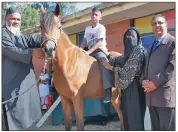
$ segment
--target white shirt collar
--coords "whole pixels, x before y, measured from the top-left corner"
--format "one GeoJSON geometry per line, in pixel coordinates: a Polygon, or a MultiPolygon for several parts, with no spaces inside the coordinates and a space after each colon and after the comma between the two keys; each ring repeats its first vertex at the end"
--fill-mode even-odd
{"type": "Polygon", "coordinates": [[[161,41],[165,36],[167,33],[164,34],[156,40],[160,41],[158,42],[162,42],[161,41]]]}

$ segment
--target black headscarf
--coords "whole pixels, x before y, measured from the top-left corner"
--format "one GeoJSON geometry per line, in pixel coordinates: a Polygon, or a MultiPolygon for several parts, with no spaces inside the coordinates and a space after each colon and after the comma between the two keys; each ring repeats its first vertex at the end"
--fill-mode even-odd
{"type": "Polygon", "coordinates": [[[11,7],[7,9],[6,12],[6,16],[10,14],[17,13],[21,14],[20,13],[20,12],[17,8],[11,7]]]}
{"type": "Polygon", "coordinates": [[[122,59],[119,59],[121,60],[117,63],[121,66],[119,67],[123,67],[130,54],[134,48],[134,47],[139,46],[141,49],[141,43],[139,31],[134,27],[131,27],[125,32],[123,41],[124,45],[124,55],[122,59]],[[132,35],[136,37],[134,38],[132,38],[126,36],[130,36],[132,35]]]}

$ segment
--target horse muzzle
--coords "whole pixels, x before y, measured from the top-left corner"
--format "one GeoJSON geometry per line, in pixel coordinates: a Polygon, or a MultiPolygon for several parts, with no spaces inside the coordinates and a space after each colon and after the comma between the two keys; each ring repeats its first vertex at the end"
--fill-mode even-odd
{"type": "Polygon", "coordinates": [[[51,59],[55,57],[56,50],[57,46],[57,44],[54,39],[49,39],[47,40],[43,43],[43,44],[45,55],[48,59],[51,59]]]}

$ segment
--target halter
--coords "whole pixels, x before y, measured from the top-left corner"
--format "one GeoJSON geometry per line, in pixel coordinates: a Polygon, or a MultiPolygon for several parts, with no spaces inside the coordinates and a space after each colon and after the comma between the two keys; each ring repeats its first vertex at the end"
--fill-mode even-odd
{"type": "Polygon", "coordinates": [[[52,41],[55,45],[56,48],[57,46],[56,40],[59,40],[51,37],[47,39],[43,42],[42,41],[41,48],[43,48],[45,43],[48,41],[52,41]]]}
{"type": "MultiPolygon", "coordinates": [[[[55,44],[55,49],[54,50],[58,47],[58,44],[57,43],[59,39],[56,39],[55,37],[48,37],[49,38],[43,41],[41,45],[41,48],[43,48],[45,46],[45,44],[47,41],[52,41],[55,44]]],[[[45,51],[45,60],[50,60],[51,58],[49,58],[47,57],[46,51],[45,51]]],[[[61,26],[58,28],[60,30],[61,33],[63,31],[61,26]]],[[[43,26],[45,30],[45,32],[46,32],[48,33],[45,26],[43,26]]],[[[43,24],[44,25],[44,24],[43,24]]],[[[46,50],[46,49],[45,50],[46,50]]]]}

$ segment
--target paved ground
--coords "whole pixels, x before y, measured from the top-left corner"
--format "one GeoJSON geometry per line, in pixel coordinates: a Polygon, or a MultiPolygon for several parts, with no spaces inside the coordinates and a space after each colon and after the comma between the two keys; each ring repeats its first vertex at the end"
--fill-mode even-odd
{"type": "MultiPolygon", "coordinates": [[[[97,130],[103,131],[108,130],[113,130],[111,131],[116,130],[114,131],[120,130],[119,125],[119,121],[115,122],[111,121],[113,122],[106,123],[108,124],[106,126],[102,125],[94,124],[86,124],[85,126],[85,130],[94,130],[92,131],[97,130]]],[[[63,130],[65,130],[64,125],[58,125],[54,126],[47,124],[49,125],[45,125],[40,128],[36,129],[32,129],[36,131],[39,130],[51,130],[49,131],[56,130],[60,130],[58,131],[63,130]]],[[[72,130],[76,130],[76,126],[74,124],[72,127],[72,130]]]]}
{"type": "MultiPolygon", "coordinates": [[[[93,122],[93,123],[91,122],[85,123],[85,130],[98,131],[98,130],[102,131],[113,130],[111,131],[116,131],[120,130],[120,121],[119,123],[118,119],[115,118],[107,122],[107,123],[105,126],[103,123],[99,122],[93,122]]],[[[51,121],[51,117],[50,115],[46,122],[41,126],[43,127],[37,128],[34,126],[27,130],[34,130],[36,131],[41,130],[39,131],[44,130],[49,130],[47,131],[56,130],[65,130],[64,125],[55,125],[53,126],[51,122],[52,120],[51,121]]],[[[145,130],[151,130],[151,127],[149,113],[147,108],[145,118],[145,130]]],[[[76,130],[76,127],[74,123],[73,122],[72,130],[76,130]]]]}
{"type": "MultiPolygon", "coordinates": [[[[92,130],[90,131],[98,130],[103,131],[110,130],[115,131],[113,130],[117,131],[120,130],[120,122],[117,120],[111,120],[110,122],[109,120],[105,126],[104,124],[100,122],[96,122],[90,123],[92,122],[85,123],[85,130],[92,130]]],[[[51,121],[51,117],[49,117],[46,122],[41,126],[43,127],[38,128],[34,127],[30,129],[27,130],[34,130],[36,131],[41,130],[39,131],[44,130],[51,130],[49,131],[56,130],[65,130],[65,129],[64,125],[56,125],[52,126],[51,121]]],[[[75,122],[74,124],[73,122],[72,130],[76,130],[75,122]]]]}

